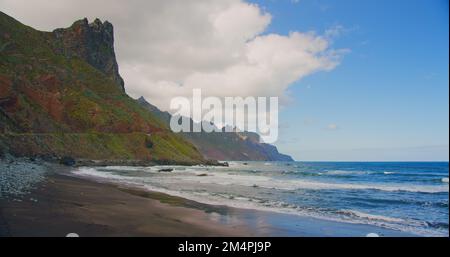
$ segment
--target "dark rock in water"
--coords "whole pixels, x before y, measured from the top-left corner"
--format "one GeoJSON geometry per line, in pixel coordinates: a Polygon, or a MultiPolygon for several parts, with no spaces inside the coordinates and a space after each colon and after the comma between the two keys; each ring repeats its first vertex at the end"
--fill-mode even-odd
{"type": "Polygon", "coordinates": [[[200,177],[205,177],[209,175],[207,174],[200,174],[196,176],[200,177]]]}
{"type": "Polygon", "coordinates": [[[169,168],[167,169],[161,169],[157,172],[171,172],[175,169],[169,168]]]}
{"type": "Polygon", "coordinates": [[[243,163],[243,165],[247,166],[249,164],[247,163],[243,163]]]}
{"type": "Polygon", "coordinates": [[[67,166],[74,166],[76,163],[75,159],[74,159],[71,157],[65,156],[67,157],[62,157],[60,160],[60,164],[67,166]]]}
{"type": "Polygon", "coordinates": [[[229,167],[229,163],[228,162],[224,162],[220,163],[220,162],[216,165],[218,166],[229,167]]]}

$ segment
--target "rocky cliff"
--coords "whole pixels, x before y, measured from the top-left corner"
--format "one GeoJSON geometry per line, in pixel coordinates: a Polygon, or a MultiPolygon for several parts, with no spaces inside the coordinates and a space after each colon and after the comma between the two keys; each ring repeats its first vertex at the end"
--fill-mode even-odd
{"type": "Polygon", "coordinates": [[[102,23],[98,18],[90,24],[86,18],[85,19],[77,21],[70,27],[65,29],[57,29],[53,31],[52,36],[54,37],[53,44],[54,51],[69,58],[78,57],[85,61],[110,78],[124,93],[124,81],[120,75],[115,53],[114,48],[114,34],[113,25],[107,21],[102,23]]]}
{"type": "Polygon", "coordinates": [[[195,163],[206,163],[205,159],[232,160],[290,161],[291,157],[279,153],[275,146],[259,143],[259,135],[252,133],[187,133],[175,134],[171,132],[168,126],[171,117],[169,113],[162,112],[143,98],[136,101],[125,94],[124,82],[120,75],[114,49],[114,33],[112,24],[97,19],[90,24],[87,19],[77,21],[70,27],[49,32],[42,32],[24,25],[5,14],[0,12],[0,154],[5,152],[20,156],[72,156],[76,158],[112,160],[146,160],[162,162],[195,163]]]}
{"type": "Polygon", "coordinates": [[[203,163],[205,160],[195,147],[182,137],[171,132],[165,124],[155,115],[141,107],[136,101],[125,94],[123,81],[119,74],[113,46],[114,41],[113,28],[110,23],[97,20],[90,24],[86,19],[75,22],[72,26],[66,29],[58,29],[53,32],[43,32],[24,25],[0,11],[0,151],[20,156],[48,156],[59,157],[68,155],[76,158],[97,159],[111,159],[143,160],[167,162],[203,163]]]}
{"type": "MultiPolygon", "coordinates": [[[[279,153],[277,148],[271,144],[260,143],[260,136],[256,133],[248,132],[210,133],[202,132],[200,133],[180,133],[184,138],[196,146],[205,158],[210,159],[228,161],[293,161],[292,157],[279,153]]],[[[168,127],[170,123],[171,115],[167,112],[163,112],[151,104],[143,97],[141,97],[136,101],[142,106],[151,112],[165,122],[168,127]]],[[[191,124],[194,122],[190,119],[191,124]]]]}

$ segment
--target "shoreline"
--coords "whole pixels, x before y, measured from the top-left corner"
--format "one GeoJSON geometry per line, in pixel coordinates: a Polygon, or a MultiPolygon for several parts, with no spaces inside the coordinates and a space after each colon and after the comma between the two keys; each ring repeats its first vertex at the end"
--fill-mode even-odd
{"type": "Polygon", "coordinates": [[[188,166],[193,166],[202,165],[206,166],[229,167],[229,161],[224,161],[205,159],[202,161],[184,161],[164,160],[166,159],[158,160],[128,159],[94,159],[76,158],[69,156],[44,155],[26,156],[16,156],[9,153],[8,152],[4,153],[0,150],[0,162],[12,162],[16,161],[23,162],[37,162],[46,163],[71,167],[94,167],[117,166],[167,166],[171,165],[188,166]]]}
{"type": "Polygon", "coordinates": [[[62,237],[70,233],[76,233],[83,237],[91,237],[104,236],[109,237],[122,236],[157,237],[180,236],[208,237],[213,236],[247,236],[276,237],[280,236],[345,237],[351,236],[364,237],[370,233],[376,233],[382,236],[417,236],[407,233],[368,225],[329,221],[316,218],[223,206],[211,205],[201,203],[179,197],[133,187],[102,182],[76,177],[69,173],[70,168],[53,164],[45,176],[44,181],[38,183],[28,194],[0,199],[0,236],[21,236],[44,237],[51,236],[62,237]]]}
{"type": "Polygon", "coordinates": [[[209,218],[207,213],[197,209],[178,206],[175,199],[162,195],[149,193],[145,195],[141,192],[130,189],[83,179],[56,173],[47,174],[47,178],[28,194],[22,196],[8,197],[8,199],[0,199],[0,236],[63,237],[70,233],[76,233],[81,236],[88,237],[107,236],[151,236],[227,236],[250,235],[239,226],[218,226],[209,218]]]}

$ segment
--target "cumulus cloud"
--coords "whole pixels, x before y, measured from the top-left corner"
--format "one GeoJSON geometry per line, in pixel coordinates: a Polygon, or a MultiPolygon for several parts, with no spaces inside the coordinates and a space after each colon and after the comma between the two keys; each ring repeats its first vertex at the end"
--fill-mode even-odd
{"type": "Polygon", "coordinates": [[[264,33],[272,20],[271,15],[263,10],[260,6],[240,0],[207,0],[191,1],[179,0],[157,1],[135,0],[126,1],[118,0],[55,0],[0,0],[0,5],[3,11],[25,23],[43,30],[52,30],[57,27],[67,27],[75,20],[86,17],[92,20],[97,17],[112,22],[115,28],[116,48],[121,73],[124,78],[127,92],[134,97],[143,96],[162,109],[168,110],[172,98],[176,96],[192,96],[192,88],[201,88],[205,95],[224,96],[280,96],[282,104],[288,97],[288,87],[294,82],[315,72],[332,70],[337,66],[344,51],[331,49],[329,36],[338,34],[342,28],[333,28],[322,35],[312,32],[291,31],[288,35],[270,34],[264,33]]]}

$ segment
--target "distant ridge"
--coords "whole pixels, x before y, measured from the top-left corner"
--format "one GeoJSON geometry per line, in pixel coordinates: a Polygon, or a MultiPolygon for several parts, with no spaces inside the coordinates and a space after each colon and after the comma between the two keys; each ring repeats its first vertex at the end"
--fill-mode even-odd
{"type": "MultiPolygon", "coordinates": [[[[195,145],[206,159],[213,159],[227,161],[293,161],[293,158],[287,155],[279,153],[277,148],[271,144],[260,143],[260,137],[257,133],[247,132],[215,133],[210,133],[202,132],[200,133],[181,133],[183,137],[195,145]]],[[[140,97],[137,102],[165,122],[169,126],[171,116],[168,112],[164,112],[160,110],[155,106],[149,103],[144,97],[140,97]]],[[[194,122],[190,119],[191,124],[194,122]]]]}

